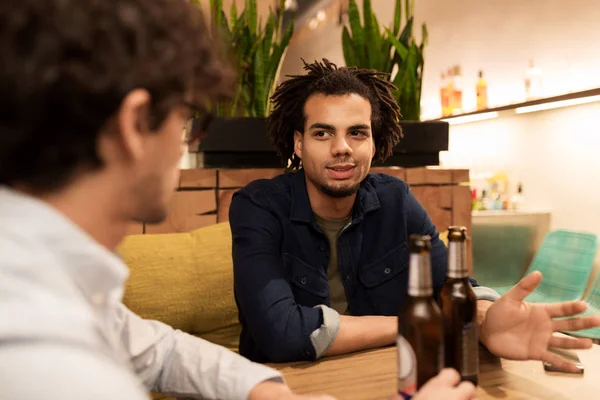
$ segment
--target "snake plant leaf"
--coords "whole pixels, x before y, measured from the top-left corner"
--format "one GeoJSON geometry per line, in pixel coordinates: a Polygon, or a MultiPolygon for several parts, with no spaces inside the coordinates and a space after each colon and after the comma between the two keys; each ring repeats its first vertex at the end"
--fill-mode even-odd
{"type": "Polygon", "coordinates": [[[364,66],[366,61],[365,40],[365,34],[362,26],[361,25],[360,16],[356,0],[350,0],[349,4],[348,15],[349,22],[352,36],[352,39],[355,43],[357,66],[364,66]]]}
{"type": "Polygon", "coordinates": [[[271,46],[273,39],[273,35],[275,31],[277,22],[275,15],[271,13],[268,18],[265,30],[264,38],[262,46],[263,48],[263,53],[265,57],[269,57],[271,50],[271,46]]]}
{"type": "Polygon", "coordinates": [[[408,48],[394,37],[392,31],[390,31],[390,29],[386,27],[386,31],[388,34],[388,38],[390,42],[393,46],[395,50],[395,52],[399,57],[401,62],[402,62],[407,58],[408,54],[408,48]]]}
{"type": "Polygon", "coordinates": [[[342,45],[344,56],[345,61],[347,66],[357,66],[359,65],[354,46],[352,40],[348,31],[346,27],[344,27],[342,37],[342,45]]]}
{"type": "Polygon", "coordinates": [[[399,38],[398,39],[405,47],[409,47],[410,45],[409,41],[413,36],[413,31],[412,33],[413,25],[413,17],[410,17],[407,21],[407,22],[399,38]]]}
{"type": "Polygon", "coordinates": [[[253,106],[254,114],[253,116],[265,116],[266,111],[265,108],[266,104],[264,101],[265,96],[264,75],[264,60],[262,52],[256,51],[254,54],[254,67],[253,76],[254,80],[253,84],[254,94],[254,102],[253,106]]]}
{"type": "Polygon", "coordinates": [[[378,58],[377,38],[379,34],[378,29],[378,24],[375,28],[374,17],[370,0],[363,0],[363,16],[364,24],[365,42],[367,45],[367,59],[368,61],[365,67],[377,68],[377,56],[378,58]]]}
{"type": "Polygon", "coordinates": [[[394,17],[393,32],[393,37],[397,37],[400,31],[400,27],[402,15],[402,11],[401,0],[396,0],[395,7],[394,17]]]}
{"type": "Polygon", "coordinates": [[[256,0],[245,0],[245,6],[244,10],[246,11],[245,16],[246,14],[246,24],[248,28],[252,34],[257,34],[257,11],[256,0]]]}

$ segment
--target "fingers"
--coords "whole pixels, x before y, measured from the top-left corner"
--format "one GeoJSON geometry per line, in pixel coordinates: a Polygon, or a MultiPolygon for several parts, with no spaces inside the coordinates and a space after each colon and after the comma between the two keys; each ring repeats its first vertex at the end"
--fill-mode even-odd
{"type": "Polygon", "coordinates": [[[546,352],[542,358],[542,361],[552,363],[557,369],[562,370],[567,372],[576,373],[580,371],[574,363],[570,362],[555,354],[550,352],[546,352]]]}
{"type": "Polygon", "coordinates": [[[570,301],[566,302],[551,304],[546,304],[545,308],[549,315],[553,318],[571,316],[579,314],[584,312],[587,308],[587,304],[583,301],[570,301]]]}
{"type": "Polygon", "coordinates": [[[446,386],[454,386],[458,384],[460,380],[460,376],[456,370],[449,368],[444,368],[438,375],[432,379],[436,384],[440,384],[446,386]]]}
{"type": "Polygon", "coordinates": [[[515,286],[505,293],[503,297],[511,300],[518,301],[523,301],[528,295],[532,293],[534,289],[538,286],[542,279],[542,275],[539,271],[535,271],[530,274],[519,281],[515,286]]]}
{"type": "Polygon", "coordinates": [[[592,347],[593,343],[591,339],[576,338],[562,337],[552,337],[549,343],[549,348],[572,349],[587,349],[592,347]]]}
{"type": "Polygon", "coordinates": [[[600,316],[591,316],[589,317],[576,317],[567,319],[559,320],[555,320],[552,322],[554,331],[575,331],[598,327],[600,326],[600,316]]]}
{"type": "Polygon", "coordinates": [[[456,400],[469,400],[474,398],[475,394],[475,386],[470,382],[462,382],[457,386],[455,391],[456,397],[453,398],[456,400]]]}

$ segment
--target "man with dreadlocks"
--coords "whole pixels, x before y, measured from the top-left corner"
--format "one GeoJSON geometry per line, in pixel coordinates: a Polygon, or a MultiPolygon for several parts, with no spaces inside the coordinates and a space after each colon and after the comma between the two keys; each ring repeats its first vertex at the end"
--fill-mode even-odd
{"type": "MultiPolygon", "coordinates": [[[[388,158],[401,136],[400,110],[390,93],[395,89],[380,72],[353,68],[338,68],[327,60],[305,65],[306,75],[294,76],[280,85],[272,98],[275,107],[269,118],[268,134],[283,159],[288,160],[294,172],[268,180],[255,181],[235,194],[230,209],[230,224],[232,230],[235,292],[242,326],[240,353],[253,360],[279,362],[317,359],[325,355],[336,355],[395,343],[397,332],[397,312],[407,293],[408,257],[407,240],[410,234],[431,235],[432,278],[436,296],[446,277],[446,249],[428,215],[402,180],[382,174],[368,174],[372,160],[388,158]]],[[[552,321],[553,317],[574,315],[586,308],[580,303],[565,303],[549,306],[522,302],[539,283],[542,275],[535,273],[526,277],[501,298],[492,290],[471,281],[478,299],[478,320],[483,344],[498,356],[516,359],[536,359],[550,361],[570,370],[576,367],[548,351],[549,347],[585,348],[592,342],[552,337],[553,332],[570,326],[579,329],[600,324],[600,319],[577,318],[552,321]]]]}

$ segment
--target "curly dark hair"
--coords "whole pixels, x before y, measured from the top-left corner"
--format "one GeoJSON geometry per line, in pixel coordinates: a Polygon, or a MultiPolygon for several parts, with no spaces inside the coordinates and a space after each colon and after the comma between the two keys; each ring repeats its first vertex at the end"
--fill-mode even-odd
{"type": "Polygon", "coordinates": [[[57,190],[67,184],[81,168],[97,169],[103,165],[96,148],[99,133],[116,113],[126,95],[136,88],[147,89],[151,96],[149,123],[152,129],[159,127],[172,109],[190,97],[199,104],[230,98],[234,73],[208,29],[198,8],[183,0],[1,0],[0,8],[0,185],[26,184],[41,192],[57,190]]]}
{"type": "Polygon", "coordinates": [[[295,170],[300,169],[301,161],[294,152],[294,131],[303,132],[305,123],[304,105],[309,97],[315,94],[333,95],[356,94],[370,101],[372,109],[371,121],[373,136],[376,148],[375,158],[382,161],[392,155],[393,148],[399,141],[402,136],[402,131],[398,120],[401,116],[399,107],[390,92],[397,88],[386,79],[387,74],[373,70],[343,67],[339,68],[327,59],[323,59],[322,62],[307,63],[303,60],[304,68],[309,74],[293,76],[278,86],[271,99],[273,103],[273,110],[268,119],[268,136],[284,162],[291,162],[290,169],[295,170]]]}

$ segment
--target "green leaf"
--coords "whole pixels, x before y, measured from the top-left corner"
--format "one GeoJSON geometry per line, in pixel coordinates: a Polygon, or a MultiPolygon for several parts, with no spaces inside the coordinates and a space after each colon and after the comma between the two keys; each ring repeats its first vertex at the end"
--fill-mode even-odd
{"type": "Polygon", "coordinates": [[[237,10],[236,1],[234,0],[232,3],[230,11],[230,16],[229,14],[230,20],[231,30],[232,32],[236,29],[235,28],[237,21],[237,10]]]}
{"type": "Polygon", "coordinates": [[[346,27],[344,27],[342,34],[342,45],[345,62],[347,67],[351,67],[358,66],[358,62],[352,40],[346,27]]]}
{"type": "Polygon", "coordinates": [[[264,68],[263,70],[264,61],[261,52],[254,52],[254,79],[253,83],[254,95],[254,109],[256,117],[266,117],[266,103],[265,98],[264,75],[264,68]]]}
{"type": "Polygon", "coordinates": [[[246,16],[246,23],[248,28],[252,34],[256,34],[257,30],[257,15],[256,0],[245,0],[245,9],[244,9],[246,16]]]}
{"type": "Polygon", "coordinates": [[[395,7],[394,19],[393,30],[393,36],[396,38],[400,31],[401,18],[402,16],[402,11],[401,0],[396,0],[395,7]]]}
{"type": "MultiPolygon", "coordinates": [[[[375,14],[371,12],[370,39],[366,41],[369,43],[368,49],[370,62],[369,68],[383,71],[385,61],[384,60],[384,56],[381,52],[381,45],[383,38],[381,37],[380,26],[375,14]]],[[[387,55],[385,58],[388,59],[387,55]]]]}
{"type": "Polygon", "coordinates": [[[422,38],[421,51],[428,43],[428,32],[427,28],[425,24],[422,24],[422,38]]]}
{"type": "Polygon", "coordinates": [[[349,4],[348,15],[351,31],[352,39],[355,44],[356,54],[356,65],[359,67],[365,67],[367,64],[365,46],[365,34],[363,29],[361,25],[360,16],[356,0],[350,0],[349,4]]]}
{"type": "Polygon", "coordinates": [[[365,38],[365,44],[367,45],[366,52],[368,57],[368,61],[365,65],[366,68],[376,69],[380,69],[379,51],[378,40],[380,35],[379,28],[376,18],[372,10],[371,1],[369,0],[363,0],[363,14],[365,38]]]}
{"type": "Polygon", "coordinates": [[[214,27],[220,29],[222,26],[223,11],[222,8],[222,0],[210,0],[210,3],[211,13],[214,19],[214,27]]]}
{"type": "Polygon", "coordinates": [[[399,56],[401,61],[404,61],[408,55],[408,48],[403,44],[395,38],[391,31],[386,26],[386,31],[388,34],[388,39],[394,48],[395,49],[395,53],[399,56]]]}
{"type": "Polygon", "coordinates": [[[405,46],[408,47],[410,46],[409,40],[412,38],[413,19],[411,16],[407,21],[407,23],[404,28],[398,40],[405,46]]]}
{"type": "Polygon", "coordinates": [[[265,57],[269,57],[271,50],[271,45],[273,40],[273,36],[276,26],[277,22],[275,18],[275,15],[271,13],[268,18],[266,24],[264,37],[263,44],[263,50],[265,57]]]}

